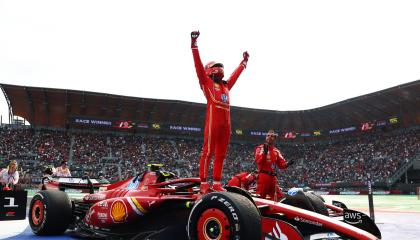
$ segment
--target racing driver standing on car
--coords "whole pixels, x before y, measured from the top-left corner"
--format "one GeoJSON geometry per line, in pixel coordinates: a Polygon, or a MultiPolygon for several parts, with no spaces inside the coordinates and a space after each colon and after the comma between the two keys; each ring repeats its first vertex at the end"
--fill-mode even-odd
{"type": "Polygon", "coordinates": [[[200,189],[201,193],[206,193],[210,190],[210,186],[207,180],[210,163],[214,155],[215,156],[213,167],[213,190],[218,191],[224,191],[220,182],[222,175],[223,163],[226,156],[227,150],[230,140],[231,129],[230,116],[230,105],[229,92],[244,69],[246,68],[249,56],[247,52],[243,52],[243,59],[240,64],[227,80],[223,80],[224,74],[224,65],[213,61],[203,66],[197,46],[197,40],[200,34],[198,30],[191,33],[191,45],[196,71],[199,81],[200,86],[207,100],[207,105],[205,126],[204,133],[204,141],[199,166],[199,176],[201,180],[201,184],[200,189]]]}
{"type": "Polygon", "coordinates": [[[284,169],[288,167],[294,163],[293,159],[287,163],[286,161],[278,149],[273,145],[278,135],[274,130],[269,130],[266,136],[265,143],[260,145],[256,147],[254,154],[259,173],[257,183],[257,188],[256,193],[260,195],[263,198],[268,198],[272,200],[277,201],[281,199],[283,195],[279,186],[278,183],[276,170],[277,168],[284,169]]]}

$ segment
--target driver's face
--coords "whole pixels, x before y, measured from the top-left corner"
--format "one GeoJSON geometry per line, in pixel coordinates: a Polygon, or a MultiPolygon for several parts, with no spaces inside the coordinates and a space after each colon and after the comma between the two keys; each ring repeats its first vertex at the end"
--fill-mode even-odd
{"type": "Polygon", "coordinates": [[[268,133],[266,136],[266,143],[270,144],[271,145],[274,143],[277,136],[276,134],[272,133],[268,133]]]}

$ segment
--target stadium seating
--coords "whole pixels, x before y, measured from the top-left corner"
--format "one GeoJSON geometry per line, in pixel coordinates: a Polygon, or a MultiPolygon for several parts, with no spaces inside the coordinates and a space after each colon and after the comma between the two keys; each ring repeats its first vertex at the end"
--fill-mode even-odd
{"type": "MultiPolygon", "coordinates": [[[[23,175],[22,181],[35,182],[41,176],[44,166],[51,164],[57,166],[63,160],[69,161],[71,171],[74,176],[81,176],[88,174],[95,178],[101,171],[111,181],[131,176],[144,170],[147,163],[153,162],[165,164],[167,168],[184,177],[189,176],[198,176],[198,162],[202,145],[202,139],[195,140],[169,137],[143,136],[130,134],[95,132],[88,132],[40,129],[18,128],[2,125],[0,129],[0,167],[5,167],[10,159],[16,159],[19,163],[19,169],[23,175]]],[[[284,186],[294,186],[301,184],[339,182],[364,182],[366,172],[371,173],[373,182],[386,182],[404,162],[420,155],[420,144],[419,129],[402,129],[387,133],[378,132],[340,139],[318,142],[289,144],[279,141],[277,145],[287,160],[293,159],[298,162],[289,169],[281,171],[279,179],[284,186]]],[[[227,181],[231,176],[239,172],[256,170],[256,166],[253,160],[254,147],[264,141],[262,137],[261,142],[245,143],[230,143],[228,154],[224,167],[223,180],[227,181]]]]}

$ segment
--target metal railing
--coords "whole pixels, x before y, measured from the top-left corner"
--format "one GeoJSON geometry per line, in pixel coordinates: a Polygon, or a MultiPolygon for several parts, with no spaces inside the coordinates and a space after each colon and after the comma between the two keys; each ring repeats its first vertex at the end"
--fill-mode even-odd
{"type": "Polygon", "coordinates": [[[412,167],[415,161],[419,160],[419,155],[416,155],[416,156],[411,159],[410,159],[406,162],[398,169],[397,170],[388,180],[388,185],[390,186],[392,185],[401,178],[401,176],[407,172],[410,167],[412,167]]]}

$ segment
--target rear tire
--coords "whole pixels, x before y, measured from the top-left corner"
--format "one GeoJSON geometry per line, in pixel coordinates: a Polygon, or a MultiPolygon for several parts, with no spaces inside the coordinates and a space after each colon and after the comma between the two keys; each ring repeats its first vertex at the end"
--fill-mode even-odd
{"type": "Polygon", "coordinates": [[[195,205],[190,214],[187,227],[189,239],[193,240],[204,239],[232,239],[250,240],[261,239],[261,218],[258,210],[251,201],[244,196],[229,192],[213,192],[202,197],[195,205]]]}
{"type": "Polygon", "coordinates": [[[61,191],[53,190],[42,190],[35,194],[31,201],[28,216],[30,226],[34,234],[39,235],[57,235],[61,234],[65,232],[69,226],[72,220],[72,205],[70,200],[66,193],[61,191]]]}
{"type": "Polygon", "coordinates": [[[320,196],[319,196],[315,194],[310,192],[306,192],[305,194],[306,196],[310,201],[315,211],[316,212],[323,215],[328,216],[329,216],[327,207],[325,205],[320,196]]]}

